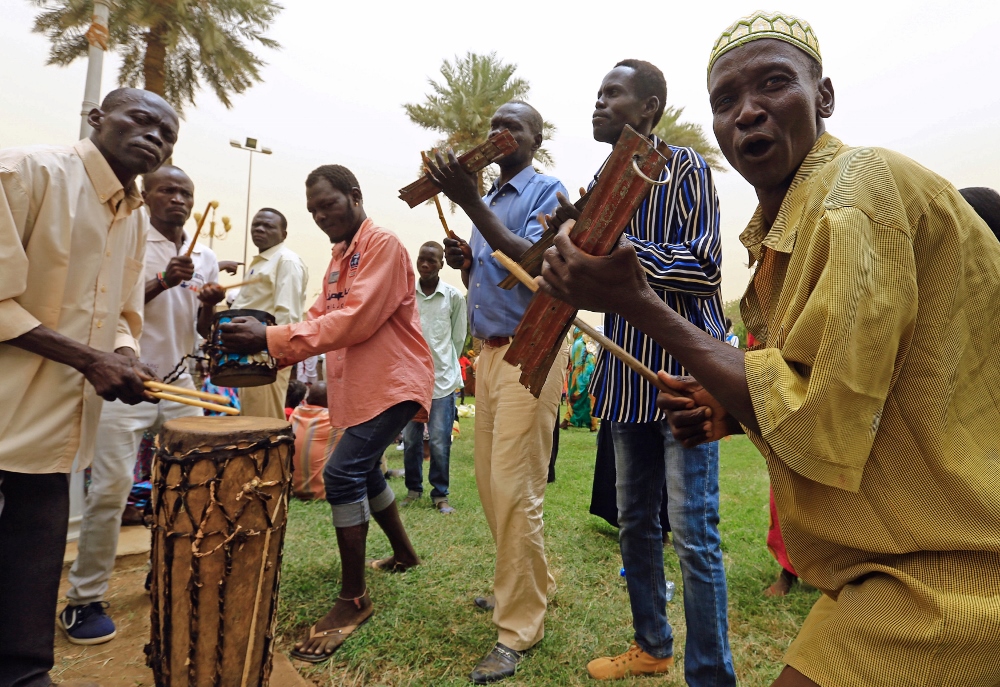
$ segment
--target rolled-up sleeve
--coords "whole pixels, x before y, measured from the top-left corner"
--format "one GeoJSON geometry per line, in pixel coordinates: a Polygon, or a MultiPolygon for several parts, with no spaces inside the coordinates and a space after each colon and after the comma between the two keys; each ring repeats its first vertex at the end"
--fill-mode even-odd
{"type": "Polygon", "coordinates": [[[916,269],[911,238],[905,231],[876,224],[855,208],[828,209],[817,230],[828,232],[828,241],[813,239],[803,274],[818,275],[814,286],[804,283],[789,309],[802,308],[787,334],[778,321],[767,334],[768,348],[746,353],[745,372],[760,432],[758,436],[789,468],[806,478],[833,487],[857,492],[879,425],[886,398],[906,355],[913,332],[917,307],[916,269]]]}
{"type": "MultiPolygon", "coordinates": [[[[362,266],[353,282],[343,307],[305,321],[266,329],[268,351],[283,365],[289,365],[317,354],[349,347],[367,340],[387,321],[411,290],[407,280],[407,254],[398,240],[384,237],[373,242],[366,252],[362,266]]],[[[315,306],[309,314],[318,314],[315,306]]]]}
{"type": "Polygon", "coordinates": [[[18,174],[10,170],[0,169],[0,252],[0,341],[6,341],[22,335],[39,326],[41,322],[21,306],[15,299],[24,294],[26,289],[29,264],[23,245],[23,239],[29,207],[29,197],[18,174]]]}

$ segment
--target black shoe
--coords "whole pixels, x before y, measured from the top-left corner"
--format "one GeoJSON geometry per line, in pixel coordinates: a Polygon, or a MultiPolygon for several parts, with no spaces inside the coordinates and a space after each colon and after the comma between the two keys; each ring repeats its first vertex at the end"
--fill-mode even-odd
{"type": "Polygon", "coordinates": [[[483,611],[492,611],[495,607],[495,596],[493,595],[482,597],[474,597],[474,604],[483,611]]]}
{"type": "Polygon", "coordinates": [[[517,666],[524,656],[524,652],[513,650],[498,642],[489,654],[482,659],[470,675],[471,681],[475,684],[485,684],[499,681],[514,675],[517,666]]]}

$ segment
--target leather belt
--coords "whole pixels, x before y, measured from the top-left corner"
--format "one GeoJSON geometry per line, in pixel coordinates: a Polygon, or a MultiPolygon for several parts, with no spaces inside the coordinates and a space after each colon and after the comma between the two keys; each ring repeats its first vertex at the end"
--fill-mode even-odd
{"type": "Polygon", "coordinates": [[[487,347],[495,348],[499,348],[507,345],[512,341],[511,337],[492,337],[494,338],[484,339],[482,344],[487,347]]]}

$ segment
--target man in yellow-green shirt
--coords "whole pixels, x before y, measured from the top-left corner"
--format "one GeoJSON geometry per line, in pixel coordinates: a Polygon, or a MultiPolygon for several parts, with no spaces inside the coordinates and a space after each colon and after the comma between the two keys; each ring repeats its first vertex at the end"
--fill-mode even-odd
{"type": "Polygon", "coordinates": [[[744,430],[766,459],[788,553],[800,576],[823,592],[784,659],[786,665],[774,687],[1000,685],[1000,544],[1000,351],[993,345],[1000,333],[1000,245],[951,183],[895,152],[874,148],[850,148],[824,130],[834,110],[834,85],[823,75],[818,43],[809,24],[788,15],[759,13],[736,22],[716,43],[709,66],[709,92],[718,144],[734,168],[755,187],[760,204],[742,238],[756,271],[741,304],[743,319],[759,344],[746,353],[712,339],[661,305],[647,286],[632,250],[623,244],[605,259],[584,255],[565,236],[545,255],[543,289],[584,309],[616,311],[664,346],[698,381],[660,375],[673,391],[659,396],[677,438],[690,445],[744,430]]]}

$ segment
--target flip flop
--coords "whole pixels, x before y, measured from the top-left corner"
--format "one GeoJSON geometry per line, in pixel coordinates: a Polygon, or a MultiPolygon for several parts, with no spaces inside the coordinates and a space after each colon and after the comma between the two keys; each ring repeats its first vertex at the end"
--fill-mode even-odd
{"type": "Polygon", "coordinates": [[[358,623],[338,628],[333,628],[323,631],[316,631],[316,624],[310,627],[307,641],[317,638],[339,637],[340,641],[327,651],[321,654],[305,653],[293,648],[290,652],[291,656],[298,660],[311,663],[320,663],[330,659],[336,651],[356,629],[369,620],[374,611],[374,607],[370,605],[368,614],[358,623]]]}
{"type": "Polygon", "coordinates": [[[396,562],[390,563],[392,556],[384,559],[372,559],[367,561],[367,565],[372,569],[382,572],[395,573],[402,573],[414,566],[409,566],[396,562]]]}

